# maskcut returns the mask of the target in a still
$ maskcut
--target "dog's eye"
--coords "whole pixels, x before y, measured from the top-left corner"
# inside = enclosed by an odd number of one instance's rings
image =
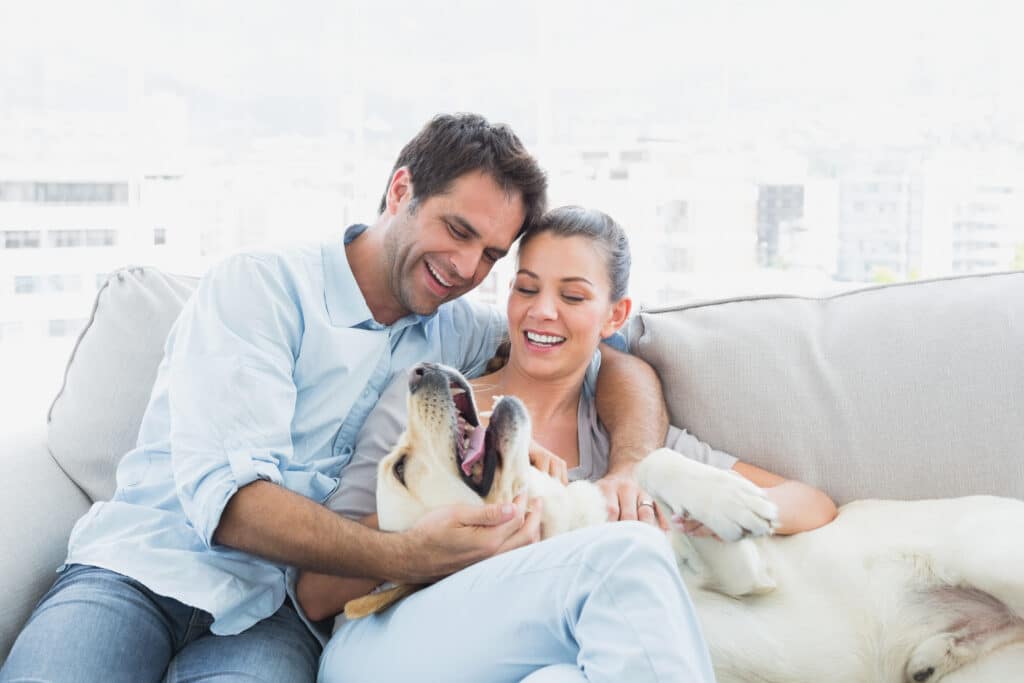
[[[393,472],[398,481],[404,486],[406,485],[405,480],[405,464],[407,455],[403,454],[393,466]]]

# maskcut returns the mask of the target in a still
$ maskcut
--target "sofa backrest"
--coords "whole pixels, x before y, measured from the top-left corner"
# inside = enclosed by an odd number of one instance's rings
[[[662,377],[672,422],[718,448],[766,469],[822,487],[841,503],[863,498],[914,499],[984,493],[1024,498],[1024,272],[960,277],[870,288],[821,299],[780,296],[726,300],[644,311],[630,323],[632,351],[652,364]]]
[[[164,342],[185,301],[198,284],[198,278],[168,275],[155,268],[133,267],[114,271],[98,292],[90,319],[79,337],[65,371],[63,386],[51,406],[48,415],[48,445],[51,453],[61,467],[93,501],[110,499],[115,489],[115,469],[122,456],[135,446],[139,428],[163,354]]]
[[[823,487],[840,502],[866,497],[913,498],[987,493],[1024,497],[1024,271],[878,287],[827,298],[763,297],[708,302],[643,312],[630,323],[632,351],[652,364],[662,377],[672,421],[718,448],[773,471]],[[118,270],[99,291],[92,315],[69,360],[64,383],[49,412],[49,449],[58,463],[93,500],[109,499],[115,488],[114,469],[122,456],[134,446],[168,331],[199,280],[169,275],[151,267]]]

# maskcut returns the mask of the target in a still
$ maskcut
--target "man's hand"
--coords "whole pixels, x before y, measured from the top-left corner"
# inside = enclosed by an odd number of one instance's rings
[[[565,460],[555,454],[534,440],[532,440],[530,445],[529,458],[531,465],[542,472],[546,473],[558,480],[564,485],[568,484],[567,474],[568,470]]]
[[[596,483],[607,499],[608,521],[629,520],[636,520],[666,529],[666,523],[656,508],[651,498],[636,482],[632,475],[632,467],[614,472],[610,472]]]
[[[464,505],[447,506],[428,513],[412,528],[403,534],[405,546],[396,575],[387,578],[401,583],[430,583],[484,559],[540,540],[540,527],[542,504],[540,499],[531,500],[527,510],[524,497],[517,497],[512,504],[494,504],[482,506]]]

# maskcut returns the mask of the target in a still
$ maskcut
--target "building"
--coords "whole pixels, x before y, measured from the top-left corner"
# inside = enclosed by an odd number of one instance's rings
[[[23,167],[18,174],[0,172],[0,342],[76,336],[87,318],[96,291],[113,269],[129,264],[153,265],[187,273],[199,258],[199,235],[193,220],[188,220],[188,204],[183,198],[181,174],[146,175],[94,169],[75,173],[27,173]]]

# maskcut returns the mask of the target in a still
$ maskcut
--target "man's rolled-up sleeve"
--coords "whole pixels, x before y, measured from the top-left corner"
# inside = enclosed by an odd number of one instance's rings
[[[229,258],[206,275],[179,319],[168,344],[168,382],[170,414],[170,445],[177,496],[192,526],[207,545],[213,545],[213,536],[228,500],[241,488],[259,478],[281,484],[281,468],[292,456],[291,425],[295,407],[294,363],[301,336],[301,312],[287,274],[272,260],[242,255]]]

